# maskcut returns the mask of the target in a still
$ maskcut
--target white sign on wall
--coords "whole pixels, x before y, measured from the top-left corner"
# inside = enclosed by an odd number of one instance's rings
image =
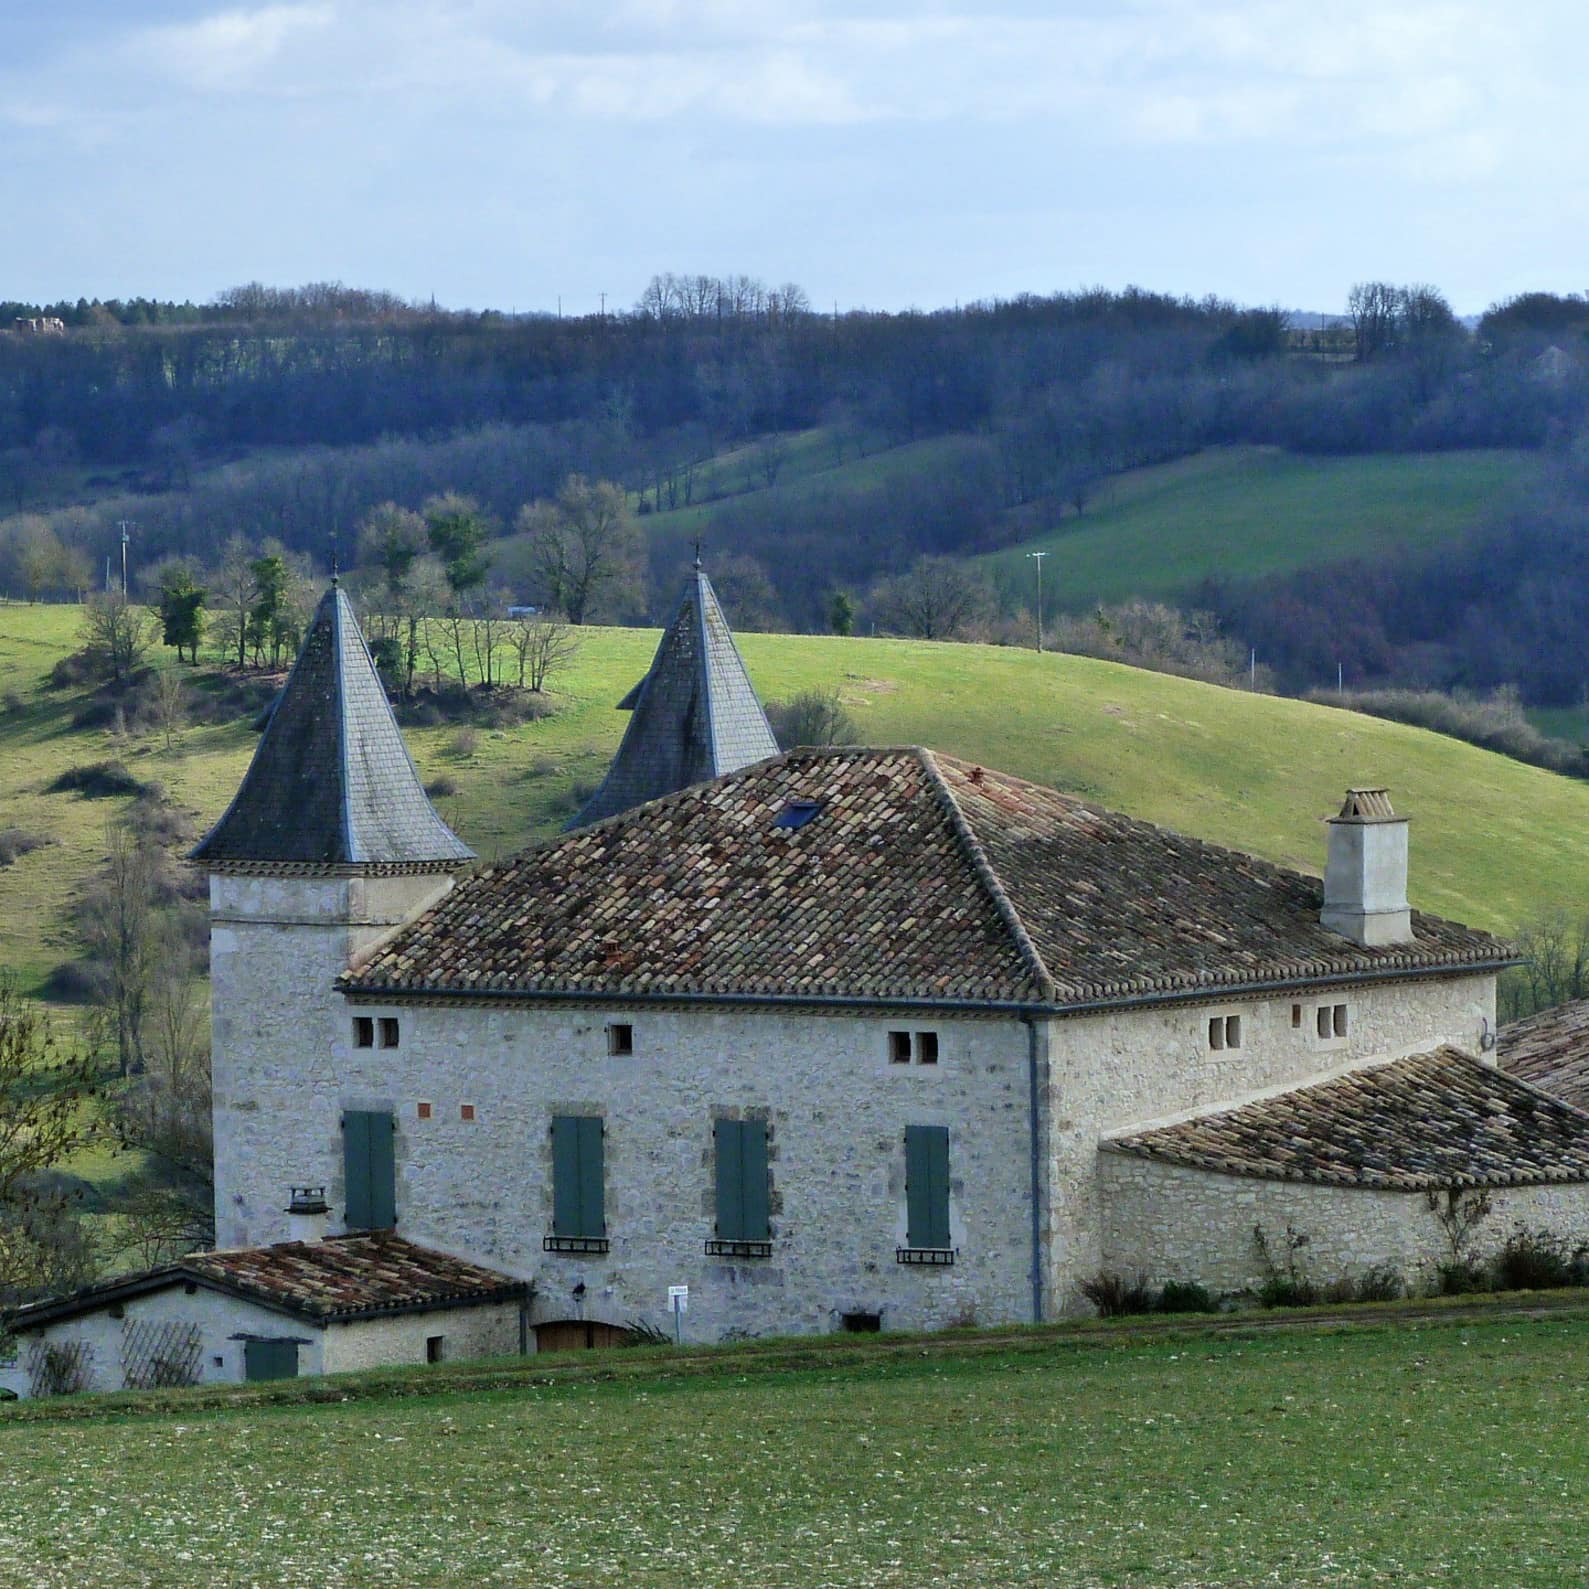
[[[675,1285],[668,1288],[668,1295],[670,1307],[674,1312],[682,1312],[687,1311],[689,1292],[688,1285]]]

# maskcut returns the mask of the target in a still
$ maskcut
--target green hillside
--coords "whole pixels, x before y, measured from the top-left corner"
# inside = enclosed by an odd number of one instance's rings
[[[1029,777],[1196,835],[1317,872],[1324,847],[1319,822],[1348,783],[1385,782],[1414,823],[1412,893],[1415,904],[1503,931],[1547,907],[1578,908],[1589,895],[1589,786],[1424,731],[1315,705],[1234,691],[1088,659],[988,647],[810,636],[745,635],[741,644],[756,687],[771,700],[808,687],[837,687],[869,742],[923,743]],[[69,608],[3,606],[0,614],[0,827],[18,827],[53,841],[0,869],[0,959],[34,983],[74,950],[64,918],[71,892],[102,851],[105,824],[123,802],[47,792],[45,785],[70,767],[119,757],[141,779],[161,783],[202,827],[219,813],[240,779],[256,738],[246,721],[186,729],[169,752],[158,733],[119,739],[110,731],[70,728],[84,693],[47,688],[46,674],[73,644],[77,615]],[[561,683],[556,715],[504,730],[422,729],[407,736],[424,774],[457,785],[437,803],[480,854],[494,857],[554,831],[570,810],[575,786],[598,780],[627,719],[613,705],[645,669],[657,638],[655,631],[591,629]]]
[[[1215,449],[1108,481],[1081,516],[1067,517],[1033,540],[983,560],[997,583],[1030,606],[1034,573],[1025,553],[1043,549],[1045,597],[1050,608],[1078,609],[1137,597],[1176,598],[1209,577],[1248,578],[1357,557],[1376,557],[1398,546],[1423,551],[1474,527],[1537,467],[1529,453],[1493,451],[1327,457],[1298,455],[1268,446]]]

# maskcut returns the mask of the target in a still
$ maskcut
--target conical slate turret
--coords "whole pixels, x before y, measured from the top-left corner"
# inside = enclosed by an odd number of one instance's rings
[[[618,705],[634,713],[616,756],[597,792],[568,826],[581,827],[679,789],[732,772],[779,753],[777,745],[708,577],[698,560],[674,620],[664,634],[648,674]]]
[[[346,595],[334,582],[315,612],[298,657],[242,783],[226,812],[192,852],[192,859],[213,866],[261,861],[338,867],[458,865],[474,856],[441,819],[424,792]]]

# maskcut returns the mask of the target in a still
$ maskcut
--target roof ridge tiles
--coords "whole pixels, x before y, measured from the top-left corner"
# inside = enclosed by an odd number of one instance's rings
[[[979,881],[990,898],[1034,982],[1038,998],[1044,1002],[1052,1002],[1056,995],[1057,985],[1032,940],[964,812],[943,778],[931,750],[918,747],[914,752],[927,774],[929,783]]]

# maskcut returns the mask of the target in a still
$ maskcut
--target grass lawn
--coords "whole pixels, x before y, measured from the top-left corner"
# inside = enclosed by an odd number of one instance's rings
[[[736,1373],[732,1352],[713,1376],[628,1376],[416,1399],[0,1425],[0,1582],[36,1585],[438,1584],[983,1585],[1553,1585],[1580,1581],[1589,1541],[1589,1449],[1579,1408],[1589,1340],[1582,1317],[1146,1340],[1109,1336],[978,1355],[841,1353],[791,1371]]]
[[[1132,598],[1174,599],[1208,577],[1242,579],[1360,557],[1378,557],[1397,546],[1426,551],[1473,527],[1535,467],[1528,454],[1502,451],[1329,457],[1296,455],[1269,446],[1214,449],[1107,482],[1085,514],[1065,519],[1034,540],[983,560],[995,579],[1030,605],[1033,577],[1028,550],[1049,552],[1043,568],[1046,606],[1074,610]]]

